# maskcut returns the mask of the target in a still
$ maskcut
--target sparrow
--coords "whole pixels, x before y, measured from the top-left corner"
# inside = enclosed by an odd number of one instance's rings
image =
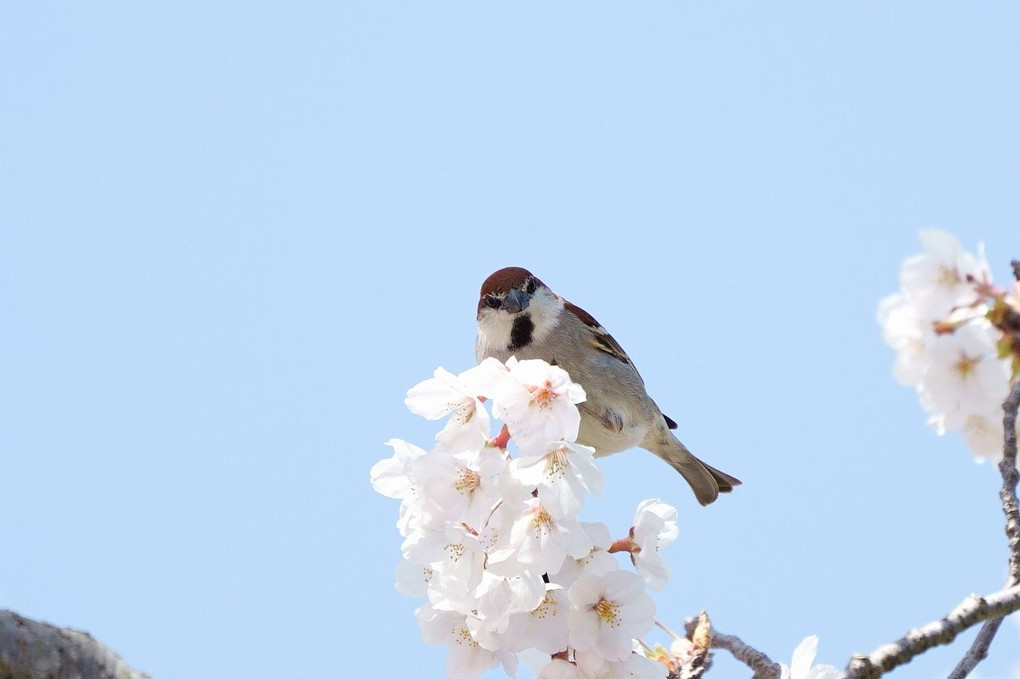
[[[489,356],[505,362],[511,355],[521,359],[542,359],[567,371],[571,378],[585,389],[587,399],[579,405],[581,421],[577,442],[594,448],[598,458],[634,447],[644,448],[664,460],[684,477],[701,505],[708,505],[717,499],[719,492],[731,492],[741,481],[706,464],[693,455],[672,432],[678,425],[663,413],[647,393],[643,380],[630,358],[612,336],[586,311],[557,295],[532,273],[522,267],[507,267],[494,272],[482,283],[477,309],[478,333],[476,341],[476,357],[479,363]]]

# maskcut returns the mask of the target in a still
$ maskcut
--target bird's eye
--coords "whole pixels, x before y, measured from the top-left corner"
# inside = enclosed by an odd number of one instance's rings
[[[490,308],[499,308],[501,305],[501,301],[496,297],[492,295],[486,295],[484,299],[486,305]]]
[[[529,294],[533,294],[536,289],[536,283],[534,278],[528,278],[525,284],[525,291]]]

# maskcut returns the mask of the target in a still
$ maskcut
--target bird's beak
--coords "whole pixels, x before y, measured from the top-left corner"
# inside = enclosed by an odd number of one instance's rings
[[[504,300],[501,308],[511,314],[519,312],[527,308],[531,297],[525,292],[518,289],[514,289],[509,292]]]

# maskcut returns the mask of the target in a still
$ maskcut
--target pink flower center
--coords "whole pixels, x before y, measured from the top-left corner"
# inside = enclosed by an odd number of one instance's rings
[[[539,533],[548,534],[551,530],[553,523],[552,517],[542,505],[538,504],[533,510],[532,527]]]
[[[470,493],[479,488],[481,480],[480,474],[466,467],[461,467],[454,482],[454,489],[461,493]]]
[[[939,265],[936,274],[936,281],[938,285],[948,288],[952,288],[961,283],[961,278],[959,273],[955,268],[951,268],[944,265]]]
[[[979,359],[972,358],[962,354],[954,367],[956,372],[960,379],[965,380],[972,376]]]
[[[531,405],[536,405],[540,408],[546,408],[558,397],[552,386],[551,381],[547,380],[540,386],[529,387],[532,393]]]

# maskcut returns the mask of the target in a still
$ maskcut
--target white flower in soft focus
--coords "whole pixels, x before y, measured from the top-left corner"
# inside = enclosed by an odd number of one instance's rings
[[[397,591],[406,596],[417,598],[426,598],[429,584],[434,571],[430,566],[414,562],[405,558],[398,563],[395,574]]]
[[[501,544],[489,555],[488,566],[494,573],[506,576],[517,574],[526,569],[539,573],[552,573],[559,569],[566,557],[579,558],[588,554],[592,547],[592,543],[579,521],[574,518],[554,518],[538,498],[529,498],[510,507],[505,500],[502,508],[505,525],[501,532]]]
[[[820,665],[812,666],[817,651],[818,637],[813,635],[804,639],[794,651],[790,666],[780,663],[781,669],[781,679],[836,679],[843,675],[836,667],[828,665]]]
[[[482,647],[471,635],[466,616],[455,612],[437,610],[426,604],[416,611],[426,644],[449,646],[446,669],[447,676],[453,679],[474,679],[490,669],[494,669],[502,663],[508,674],[514,676],[516,669],[516,659],[511,653],[490,651]]]
[[[600,576],[584,575],[571,586],[568,594],[571,605],[568,620],[570,645],[578,651],[591,651],[606,660],[615,661],[625,660],[632,654],[632,639],[642,637],[654,624],[654,603],[646,593],[643,580],[636,574],[620,570]]]
[[[551,656],[567,649],[568,637],[566,622],[567,611],[569,607],[566,591],[554,585],[550,585],[540,603],[530,611],[516,613],[510,617],[505,636],[511,644],[508,650],[521,651],[533,647]]]
[[[884,342],[897,351],[897,358],[893,370],[894,375],[898,382],[906,386],[916,386],[921,380],[930,362],[927,353],[927,342],[935,336],[929,325],[926,327],[917,316],[915,308],[909,303],[904,295],[898,293],[884,298],[880,303],[876,318],[882,327]]]
[[[417,491],[421,498],[423,517],[427,525],[435,526],[443,522],[464,522],[477,530],[481,529],[499,498],[498,478],[508,462],[503,452],[492,448],[484,448],[458,454],[454,454],[441,450],[434,450],[414,461],[413,468]]]
[[[411,412],[432,421],[451,415],[446,425],[435,437],[442,448],[451,452],[458,452],[481,448],[491,435],[489,415],[470,383],[471,371],[466,371],[458,377],[440,367],[435,370],[434,377],[423,381],[408,390],[405,404]]]
[[[952,333],[936,337],[929,345],[930,365],[919,387],[922,391],[922,402],[933,415],[932,422],[940,432],[962,425],[969,413],[983,414],[997,412],[1009,392],[1009,368],[1006,362],[997,358],[996,345],[999,331],[986,321],[981,320],[966,324]]]
[[[554,441],[547,444],[543,453],[516,458],[510,463],[508,479],[514,480],[530,493],[531,489],[537,489],[539,498],[552,515],[558,517],[576,516],[582,508],[587,493],[602,494],[604,483],[602,473],[594,459],[594,449],[580,444],[564,441]]]
[[[1001,415],[995,417],[979,414],[970,414],[963,425],[963,436],[966,443],[979,462],[987,460],[997,462],[1002,459],[1004,448],[1004,429]],[[1020,435],[1020,427],[1018,427],[1018,435]]]
[[[981,246],[977,256],[964,251],[959,241],[949,233],[938,230],[922,230],[919,237],[925,252],[908,258],[902,265],[900,278],[903,291],[923,321],[941,321],[956,307],[969,305],[977,300],[973,284],[968,281],[968,276],[978,281],[990,282],[989,268]]]
[[[581,386],[571,381],[565,370],[539,359],[519,360],[512,356],[506,363],[510,378],[502,380],[495,388],[493,414],[504,421],[518,450],[524,455],[541,453],[549,441],[559,440],[576,441],[580,423],[580,414],[575,404],[585,401],[585,393]]]
[[[678,537],[679,531],[677,524],[677,510],[671,506],[656,499],[646,499],[639,504],[631,531],[631,539],[638,546],[639,551],[631,553],[632,562],[649,587],[656,591],[662,591],[669,580],[669,566],[658,550],[671,543]]]
[[[399,439],[391,439],[384,444],[394,448],[394,454],[389,458],[381,460],[371,468],[370,477],[373,488],[382,495],[401,500],[397,524],[398,532],[405,537],[415,530],[421,523],[421,516],[419,511],[421,499],[418,495],[412,470],[414,461],[426,454],[421,448]]]
[[[382,495],[395,499],[405,499],[413,490],[412,467],[414,460],[426,454],[424,450],[414,445],[399,439],[391,439],[384,444],[393,448],[394,454],[389,458],[381,460],[374,465],[370,472],[370,479],[374,490]]]

